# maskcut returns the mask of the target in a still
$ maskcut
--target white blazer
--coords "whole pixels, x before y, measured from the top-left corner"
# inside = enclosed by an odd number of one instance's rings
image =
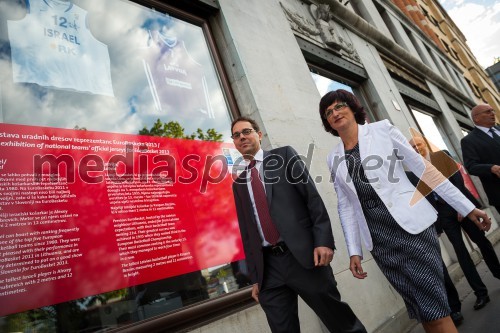
[[[415,203],[413,197],[416,192],[415,186],[408,180],[403,165],[420,178],[433,180],[433,190],[463,216],[468,215],[475,207],[468,199],[426,160],[414,151],[403,134],[387,120],[358,126],[358,141],[361,160],[366,176],[392,216],[403,229],[412,234],[417,234],[423,231],[435,222],[437,218],[436,211],[426,199],[422,198]],[[350,256],[357,255],[362,256],[361,241],[370,252],[374,247],[365,217],[353,183],[346,166],[344,146],[341,141],[330,153],[327,160],[331,173],[338,199],[338,211],[345,238]]]

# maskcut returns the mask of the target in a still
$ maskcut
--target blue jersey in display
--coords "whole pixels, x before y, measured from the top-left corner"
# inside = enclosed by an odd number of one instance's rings
[[[110,72],[110,60],[107,46],[93,37],[86,23],[87,12],[70,1],[52,0],[26,0],[28,14],[20,21],[8,21],[8,30],[11,49],[14,82],[34,83],[41,86],[72,90],[110,96],[114,96]]]

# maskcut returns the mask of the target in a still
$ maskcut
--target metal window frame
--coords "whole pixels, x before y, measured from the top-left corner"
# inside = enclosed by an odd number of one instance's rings
[[[217,14],[220,9],[217,0],[127,0],[143,6],[147,8],[153,8],[156,10],[167,13],[187,22],[201,27],[204,33],[205,38],[214,63],[215,68],[222,87],[223,93],[229,108],[231,118],[233,119],[239,116],[239,111],[235,97],[232,91],[229,79],[224,67],[221,56],[218,50],[212,31],[208,22],[210,17]]]

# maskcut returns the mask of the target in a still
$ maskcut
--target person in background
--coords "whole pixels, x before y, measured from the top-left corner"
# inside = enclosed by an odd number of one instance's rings
[[[417,189],[424,195],[428,194],[434,196],[435,200],[435,207],[438,213],[438,218],[436,222],[438,229],[444,231],[451,243],[455,251],[459,263],[469,284],[474,291],[477,298],[473,309],[478,310],[482,308],[490,301],[487,288],[483,282],[478,272],[466,246],[462,236],[462,229],[466,232],[469,237],[479,248],[487,266],[495,277],[500,277],[500,262],[491,243],[486,236],[484,230],[480,230],[472,221],[460,214],[423,183],[419,183]],[[431,152],[428,144],[423,137],[416,136],[409,141],[410,145],[424,158],[432,164],[439,171],[448,178],[450,182],[460,190],[476,207],[480,207],[480,205],[471,193],[466,189],[462,175],[459,171],[457,163],[451,157],[448,151],[442,150]]]
[[[488,198],[489,204],[495,207],[498,213],[500,213],[500,127],[495,125],[495,112],[491,106],[486,103],[481,105],[476,105],[471,111],[471,116],[475,126],[473,130],[461,140],[461,145],[464,163],[465,167],[470,174],[479,177]]]
[[[260,144],[262,133],[254,119],[241,117],[233,121],[231,128],[232,138],[236,148],[243,156],[248,166],[233,182],[233,191],[235,203],[249,275],[253,284],[252,297],[262,306],[272,332],[294,333],[300,331],[298,312],[298,299],[299,295],[314,311],[331,332],[339,332],[366,333],[366,330],[347,303],[342,302],[330,264],[333,258],[335,246],[329,216],[322,200],[304,164],[294,149],[289,146],[263,151]]]
[[[341,140],[327,158],[338,200],[338,211],[350,257],[350,270],[355,278],[364,279],[368,276],[362,266],[362,242],[370,252],[382,272],[404,300],[409,316],[421,322],[426,332],[458,332],[450,316],[443,278],[443,267],[437,235],[433,225],[437,218],[434,208],[427,200],[415,200],[416,189],[407,178],[403,165],[434,189],[436,193],[463,215],[468,217],[482,228],[489,230],[491,222],[487,215],[478,209],[455,187],[429,163],[425,163],[421,156],[413,150],[402,133],[387,120],[365,124],[366,113],[356,97],[350,92],[339,89],[323,96],[319,104],[319,113],[325,130],[335,136],[339,136]]]

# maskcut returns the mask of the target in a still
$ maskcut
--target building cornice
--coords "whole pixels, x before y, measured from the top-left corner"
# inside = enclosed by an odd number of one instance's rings
[[[330,5],[332,12],[334,12],[333,18],[336,22],[369,42],[375,46],[379,52],[399,64],[406,67],[416,75],[420,76],[424,75],[426,79],[443,88],[446,92],[468,105],[472,106],[475,103],[468,97],[461,92],[426,65],[392,40],[383,34],[375,27],[358,15],[345,8],[341,3],[336,0],[319,0],[318,2]]]

